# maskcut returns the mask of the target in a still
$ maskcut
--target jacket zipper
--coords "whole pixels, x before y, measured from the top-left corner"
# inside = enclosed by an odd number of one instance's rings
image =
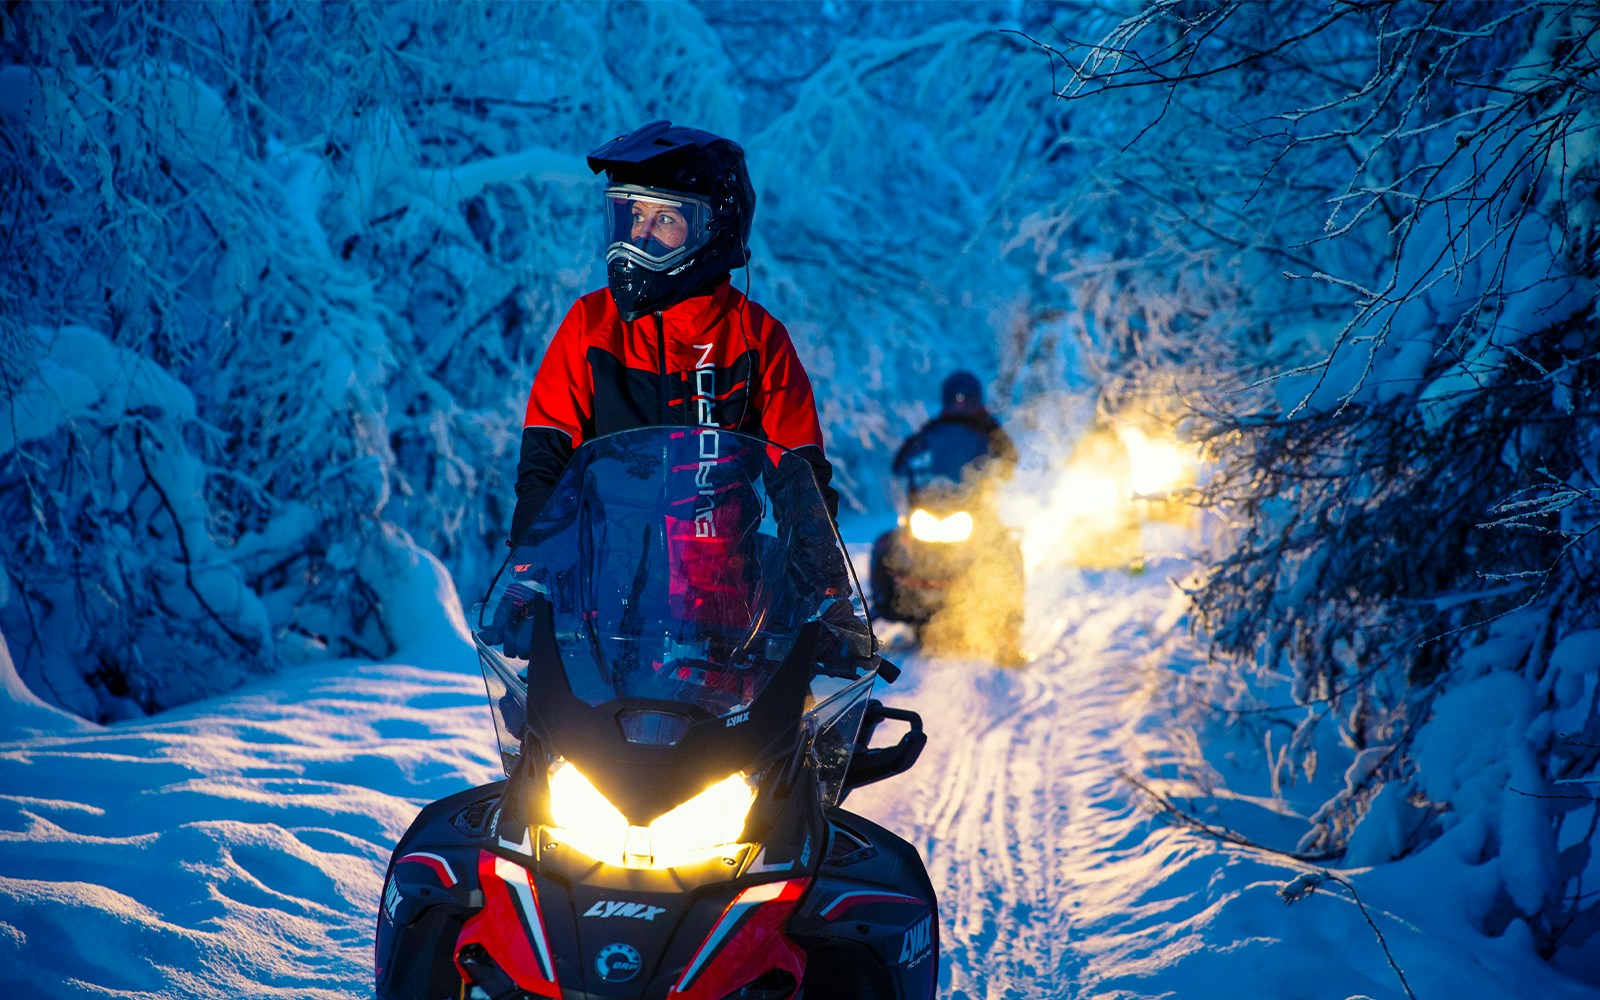
[[[668,365],[665,344],[664,318],[662,312],[658,311],[653,314],[657,325],[660,385],[660,423],[666,426],[669,422],[669,402],[670,390],[668,374]]]

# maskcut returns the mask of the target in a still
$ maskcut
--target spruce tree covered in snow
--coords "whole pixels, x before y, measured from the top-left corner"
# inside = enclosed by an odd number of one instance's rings
[[[1188,396],[1193,428],[1215,466],[1198,499],[1220,515],[1211,560],[1192,586],[1193,618],[1217,659],[1180,698],[1232,725],[1260,725],[1274,788],[1343,766],[1343,784],[1314,814],[1298,851],[1355,865],[1388,862],[1443,839],[1456,851],[1494,861],[1496,874],[1473,920],[1494,935],[1521,921],[1541,954],[1580,969],[1600,936],[1600,864],[1594,856],[1600,752],[1600,534],[1600,326],[1596,314],[1600,205],[1600,123],[1592,93],[1600,72],[1600,25],[1591,6],[1558,2],[1281,5],[1150,3],[1092,43],[1050,41],[1058,91],[1074,114],[1144,115],[1144,126],[1095,176],[1150,219],[1125,259],[1123,284],[1147,295],[1165,279],[1148,261],[1174,258],[1194,277],[1221,263],[1214,295],[1228,310],[1199,309],[1208,344],[1232,323],[1235,372]],[[1125,363],[1171,367],[1191,389],[1203,384],[1180,357],[1155,357],[1135,344]],[[1167,169],[1131,170],[1145,156]]]
[[[538,84],[526,66],[459,57],[511,37],[570,39],[585,29],[566,8],[278,4],[115,4],[28,4],[6,13],[5,136],[16,182],[7,189],[3,328],[9,433],[0,483],[7,535],[7,589],[0,617],[25,681],[89,718],[158,709],[218,690],[287,659],[387,652],[390,638],[375,586],[411,553],[407,530],[443,556],[486,552],[500,509],[475,503],[479,480],[506,466],[521,373],[543,346],[524,321],[550,283],[576,288],[576,226],[551,224],[538,241],[507,236],[506,215],[559,218],[542,191],[582,176],[581,163],[536,144],[582,145],[577,133],[545,135],[540,122],[583,95]],[[143,395],[128,388],[167,379]]]
[[[723,4],[453,3],[24,4],[0,14],[0,140],[16,180],[2,192],[5,449],[0,449],[0,522],[7,527],[0,623],[25,681],[49,699],[93,719],[152,711],[221,690],[285,661],[386,653],[394,635],[378,593],[415,545],[441,557],[465,589],[482,585],[505,548],[520,424],[532,371],[569,302],[601,284],[595,182],[582,154],[608,136],[663,116],[738,137],[747,146],[760,193],[750,281],[795,335],[814,379],[848,510],[878,503],[887,451],[926,415],[927,402],[899,390],[899,378],[930,384],[955,365],[1020,372],[986,336],[1022,315],[1002,253],[1003,193],[1037,168],[1011,133],[1051,99],[1016,57],[1026,43],[996,29],[1005,11],[985,3],[752,9]],[[909,197],[920,231],[909,233],[903,215],[867,209]],[[853,31],[899,37],[894,45],[852,43]],[[887,152],[874,139],[895,132],[914,140]],[[952,326],[974,332],[962,350],[944,336]]]

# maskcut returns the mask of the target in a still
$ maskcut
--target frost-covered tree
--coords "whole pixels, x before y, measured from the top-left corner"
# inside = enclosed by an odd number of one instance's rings
[[[1035,36],[1055,59],[1056,89],[1077,121],[1093,110],[1134,127],[1095,176],[1146,219],[1117,258],[1133,294],[1184,298],[1169,311],[1197,309],[1151,262],[1167,260],[1204,276],[1233,331],[1192,324],[1210,342],[1225,335],[1233,373],[1207,367],[1215,391],[1189,395],[1193,426],[1215,465],[1199,499],[1221,516],[1211,560],[1192,590],[1194,621],[1218,658],[1195,704],[1222,707],[1232,723],[1263,725],[1275,787],[1342,765],[1346,780],[1313,816],[1299,851],[1361,865],[1392,860],[1439,840],[1500,866],[1476,919],[1491,934],[1522,921],[1542,954],[1580,969],[1600,927],[1595,854],[1600,713],[1596,500],[1600,500],[1600,327],[1596,314],[1600,210],[1599,23],[1591,6],[1565,2],[1255,4],[1220,1],[1141,4],[1092,42]],[[1180,354],[1153,363],[1186,370]]]
[[[150,711],[220,689],[289,658],[384,653],[392,640],[381,597],[394,560],[408,558],[406,535],[474,572],[503,533],[515,416],[557,300],[588,283],[571,186],[588,175],[571,151],[592,140],[594,121],[623,121],[636,113],[603,61],[600,27],[578,7],[510,4],[63,4],[14,6],[5,17],[6,266],[0,279],[9,436],[0,475],[8,577],[0,619],[25,681],[90,718]],[[679,90],[706,89],[706,72],[679,74]]]
[[[535,364],[570,301],[601,283],[595,181],[582,156],[603,139],[660,116],[726,133],[747,145],[759,193],[751,293],[787,322],[812,373],[848,511],[880,504],[888,451],[927,412],[920,388],[961,364],[1010,386],[1037,385],[1054,359],[1013,349],[1029,333],[1026,285],[1002,248],[1021,204],[1007,201],[1037,177],[1035,116],[1052,103],[1005,8],[982,2],[864,4],[393,2],[262,2],[18,4],[0,11],[0,235],[0,523],[6,527],[0,626],[29,686],[90,719],[152,711],[217,691],[285,661],[386,653],[397,635],[383,602],[395,565],[422,548],[444,560],[469,602],[504,551],[522,410]]]

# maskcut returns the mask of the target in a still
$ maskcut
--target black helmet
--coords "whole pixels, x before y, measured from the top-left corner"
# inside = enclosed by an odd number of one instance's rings
[[[945,379],[942,388],[942,404],[945,410],[960,412],[981,409],[983,405],[981,384],[972,372],[962,370],[954,372]]]
[[[590,169],[607,174],[607,279],[621,317],[629,321],[709,290],[736,268],[746,265],[755,199],[741,145],[701,130],[659,119],[604,144],[588,155]]]

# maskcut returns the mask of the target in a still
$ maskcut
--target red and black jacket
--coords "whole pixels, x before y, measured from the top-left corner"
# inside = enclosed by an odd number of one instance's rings
[[[837,495],[829,485],[832,468],[826,458],[811,384],[784,326],[725,280],[710,294],[693,297],[633,322],[624,322],[606,288],[581,296],[562,321],[536,373],[525,416],[511,537],[514,543],[532,522],[576,448],[590,438],[637,427],[657,425],[714,426],[758,436],[799,453],[810,466],[832,515],[837,513]]]

